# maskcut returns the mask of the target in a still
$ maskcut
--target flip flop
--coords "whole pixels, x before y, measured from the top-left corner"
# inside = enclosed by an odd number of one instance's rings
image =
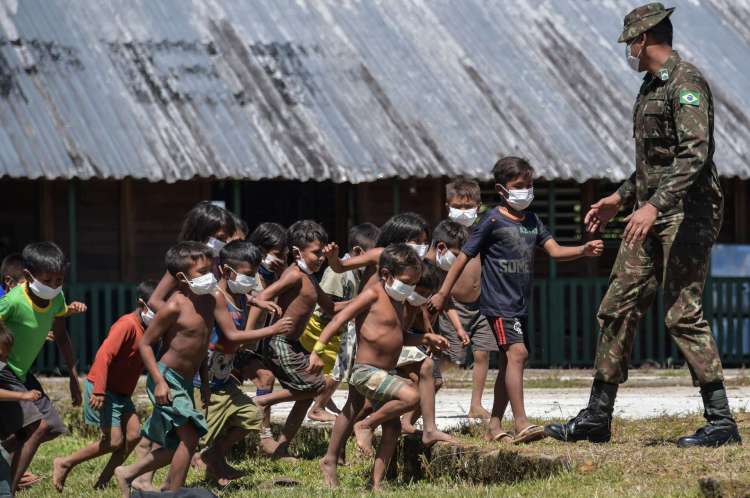
[[[531,442],[536,441],[545,437],[544,427],[537,425],[530,425],[516,435],[512,440],[513,444],[522,444]]]
[[[503,444],[509,444],[513,442],[513,436],[510,434],[506,432],[500,432],[500,433],[493,437],[491,441],[494,442],[499,442]]]

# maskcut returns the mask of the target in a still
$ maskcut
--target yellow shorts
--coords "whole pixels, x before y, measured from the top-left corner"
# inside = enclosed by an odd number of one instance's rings
[[[299,340],[301,344],[308,352],[312,352],[315,344],[318,340],[323,329],[327,324],[328,320],[322,320],[319,315],[315,314],[311,316],[306,326],[305,330]],[[336,335],[330,340],[325,349],[318,354],[324,365],[323,373],[329,376],[335,364],[340,344],[340,335]]]

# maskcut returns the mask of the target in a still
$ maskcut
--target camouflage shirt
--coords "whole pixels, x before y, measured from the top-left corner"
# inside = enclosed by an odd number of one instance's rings
[[[711,232],[718,232],[721,222],[723,198],[717,172],[713,161],[714,147],[713,101],[709,85],[696,67],[682,60],[677,52],[673,52],[660,70],[645,76],[633,109],[633,135],[635,139],[636,171],[618,190],[626,207],[636,202],[639,207],[648,201],[660,211],[657,221],[671,218],[684,217],[712,228]]]

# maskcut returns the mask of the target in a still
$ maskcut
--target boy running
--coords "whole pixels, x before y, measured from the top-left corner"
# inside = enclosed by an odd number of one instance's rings
[[[115,468],[122,464],[140,440],[140,422],[131,398],[143,369],[143,364],[136,344],[142,337],[151,317],[146,305],[156,285],[156,281],[143,281],[137,287],[138,302],[136,309],[118,319],[99,348],[85,384],[83,411],[85,423],[100,429],[101,435],[99,440],[66,457],[55,458],[53,462],[53,486],[62,493],[68,473],[80,463],[111,453],[111,457],[94,485],[95,490],[105,488],[112,476]]]
[[[353,426],[364,405],[366,399],[371,401],[375,410],[369,417],[356,424],[369,431],[382,424],[382,434],[373,469],[372,490],[379,490],[399,437],[401,425],[398,417],[419,405],[419,394],[409,381],[390,373],[396,366],[403,345],[427,345],[441,348],[447,345],[445,339],[434,334],[414,335],[405,333],[403,303],[414,290],[420,278],[422,264],[416,252],[406,244],[394,244],[383,249],[378,265],[379,281],[367,287],[340,313],[333,318],[325,328],[310,358],[310,373],[320,372],[324,364],[316,351],[322,351],[330,339],[350,320],[356,320],[357,334],[357,351],[349,382],[349,397],[334,425],[328,449],[320,464],[327,486],[338,487],[336,471],[338,457]]]
[[[493,172],[501,205],[485,213],[448,273],[440,291],[430,299],[433,309],[442,309],[458,278],[470,260],[480,254],[482,265],[480,311],[489,320],[501,351],[492,411],[486,439],[496,441],[519,443],[530,442],[544,437],[544,427],[531,424],[526,416],[523,397],[523,372],[528,355],[526,343],[528,307],[531,291],[534,263],[534,248],[543,248],[553,259],[565,261],[602,255],[603,242],[598,240],[574,247],[559,246],[537,215],[527,209],[533,199],[533,169],[526,160],[515,157],[504,157],[494,165]],[[501,430],[501,420],[509,402],[513,413],[515,436]]]

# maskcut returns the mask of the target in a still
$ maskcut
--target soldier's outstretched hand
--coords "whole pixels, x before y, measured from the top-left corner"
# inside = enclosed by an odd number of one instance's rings
[[[584,223],[588,232],[593,233],[602,230],[606,225],[620,210],[622,204],[622,200],[618,192],[601,199],[597,203],[592,204],[584,219]]]

